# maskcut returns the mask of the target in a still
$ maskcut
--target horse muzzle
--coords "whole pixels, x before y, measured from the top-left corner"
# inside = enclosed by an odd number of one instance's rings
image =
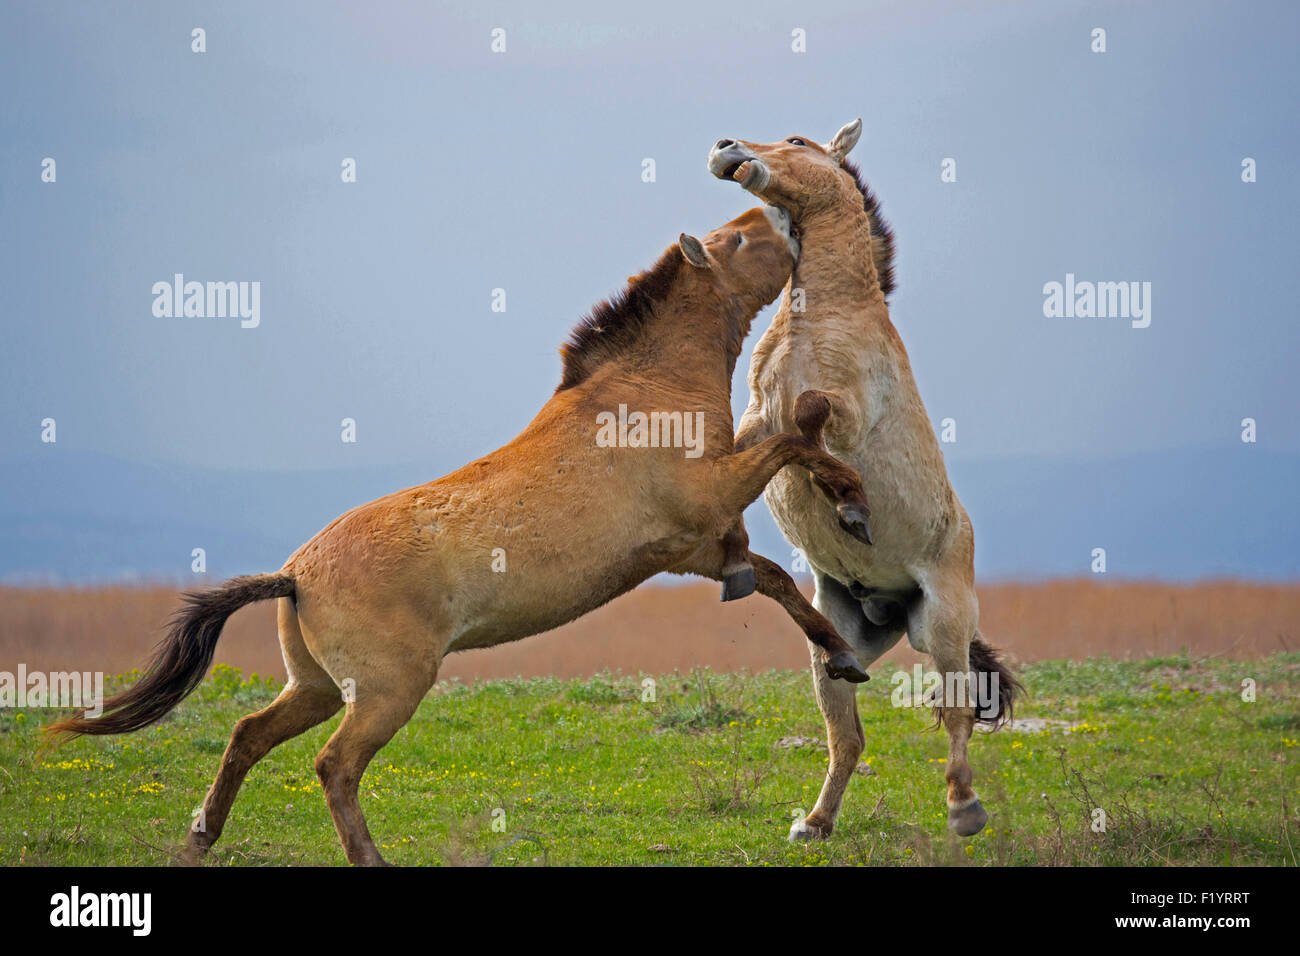
[[[722,179],[731,179],[738,182],[748,191],[759,192],[766,188],[771,178],[770,170],[764,162],[758,158],[745,146],[732,140],[720,140],[710,151],[708,159],[708,168],[715,177]]]

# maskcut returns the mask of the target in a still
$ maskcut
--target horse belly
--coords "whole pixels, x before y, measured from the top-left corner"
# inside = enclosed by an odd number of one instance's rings
[[[594,544],[588,552],[557,554],[531,554],[525,549],[518,550],[509,571],[484,581],[483,576],[466,589],[474,595],[461,615],[462,623],[451,649],[460,650],[515,641],[559,627],[593,611],[693,553],[701,543],[699,536],[688,532],[643,538],[630,545],[610,540]]]
[[[787,539],[802,552],[813,566],[846,583],[855,581],[884,589],[909,590],[915,583],[908,566],[907,555],[894,545],[906,539],[895,514],[890,516],[886,501],[873,497],[871,487],[867,485],[868,502],[871,509],[870,521],[875,544],[866,546],[840,529],[834,505],[812,484],[806,470],[787,466],[770,482],[765,492],[765,500],[778,526]]]

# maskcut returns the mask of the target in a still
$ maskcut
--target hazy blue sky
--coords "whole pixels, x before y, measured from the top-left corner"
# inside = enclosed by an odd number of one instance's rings
[[[58,450],[146,463],[253,471],[409,465],[430,480],[510,439],[546,400],[560,377],[557,349],[581,314],[654,259],[683,229],[700,235],[754,204],[738,187],[715,181],[704,168],[708,147],[721,136],[769,141],[797,133],[823,140],[858,115],[865,129],[855,155],[896,230],[898,289],[891,306],[933,420],[956,418],[959,441],[943,447],[950,463],[1019,459],[1084,462],[1191,450],[1226,455],[1300,453],[1296,307],[1299,5],[1288,3],[747,3],[529,4],[266,3],[5,3],[0,14],[0,282],[5,346],[0,362],[0,462],[42,454],[40,420],[58,420]],[[1043,317],[1043,284],[1066,277],[1152,283],[1151,323]],[[155,318],[151,286],[179,272],[193,280],[261,281],[261,320]],[[1223,521],[1259,494],[1289,503],[1294,488],[1246,486],[1206,507]],[[1136,487],[1129,505],[1159,504],[1161,489]],[[1242,418],[1258,420],[1258,447],[1239,442]],[[743,409],[748,352],[738,367],[733,404]],[[358,421],[357,444],[339,441],[343,417]],[[343,158],[356,158],[358,182],[339,181]],[[191,53],[192,28],[205,28],[207,52]],[[1258,182],[1242,183],[1242,158],[1256,160]],[[940,163],[955,158],[957,182],[940,182]],[[1106,53],[1091,52],[1093,27],[1106,29]],[[56,159],[57,182],[41,182],[43,158]],[[791,52],[792,29],[805,29],[807,53]],[[507,312],[489,310],[496,287],[507,290]],[[495,27],[506,30],[506,53],[489,49]],[[641,181],[645,157],[656,160],[657,181]],[[0,470],[0,496],[16,492]]]

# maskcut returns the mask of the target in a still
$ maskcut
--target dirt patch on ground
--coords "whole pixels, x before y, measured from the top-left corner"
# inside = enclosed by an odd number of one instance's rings
[[[1068,730],[1080,726],[1082,722],[1073,722],[1065,720],[1033,717],[1029,718],[1015,718],[1005,722],[1004,729],[1011,732],[1028,733],[1041,733],[1045,731],[1060,730]]]

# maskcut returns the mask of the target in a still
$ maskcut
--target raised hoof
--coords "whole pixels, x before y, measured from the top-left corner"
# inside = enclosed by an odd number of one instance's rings
[[[810,823],[805,819],[796,819],[792,824],[788,836],[788,842],[808,842],[828,839],[831,831],[815,823]]]
[[[721,601],[725,602],[740,599],[748,596],[756,590],[756,575],[752,565],[724,575],[722,580]]]
[[[827,659],[825,665],[827,674],[833,679],[843,679],[853,683],[864,683],[870,679],[868,674],[862,667],[854,655],[846,651],[841,651]]]
[[[948,817],[948,827],[961,836],[972,836],[980,832],[988,821],[988,815],[978,799],[974,799],[970,804],[958,809],[949,808]]]
[[[847,502],[840,502],[836,507],[839,524],[848,533],[869,546],[873,543],[868,521],[869,511],[863,506]]]

